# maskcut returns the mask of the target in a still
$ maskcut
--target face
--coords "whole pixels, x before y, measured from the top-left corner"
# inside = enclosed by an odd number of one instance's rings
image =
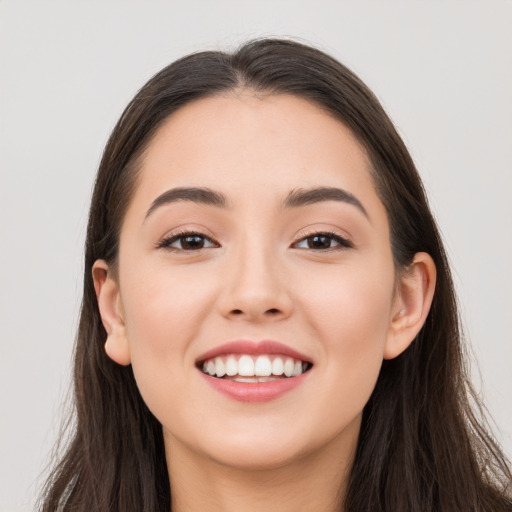
[[[144,156],[140,176],[121,229],[118,269],[110,298],[108,354],[122,364],[131,363],[142,397],[163,427],[166,446],[176,445],[198,457],[206,457],[227,465],[259,468],[277,466],[330,449],[353,449],[359,429],[362,410],[372,392],[386,351],[393,345],[393,322],[401,307],[396,298],[396,284],[386,212],[374,188],[365,152],[344,125],[304,99],[286,95],[258,98],[249,92],[197,100],[170,116],[155,135]]]

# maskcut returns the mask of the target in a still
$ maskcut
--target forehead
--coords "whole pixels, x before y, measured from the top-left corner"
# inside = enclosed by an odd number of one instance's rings
[[[377,201],[366,153],[348,128],[341,122],[311,102],[292,95],[273,95],[259,96],[247,90],[205,98],[189,103],[167,118],[157,131],[143,156],[142,165],[134,200],[146,206],[165,190],[175,187],[205,186],[222,192],[235,201],[261,201],[262,197],[280,199],[294,188],[302,187],[329,186],[342,187],[368,201]]]

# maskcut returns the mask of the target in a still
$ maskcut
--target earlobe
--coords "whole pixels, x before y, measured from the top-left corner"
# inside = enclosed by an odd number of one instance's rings
[[[121,365],[125,366],[131,364],[131,356],[126,331],[121,299],[117,282],[113,277],[108,265],[104,260],[97,260],[94,264],[92,270],[93,279],[100,313],[103,325],[107,333],[107,339],[105,343],[105,350],[108,356],[114,361]]]
[[[393,359],[407,349],[421,329],[429,313],[435,289],[436,279],[436,268],[434,262],[429,254],[421,252],[415,255],[411,264],[402,275],[397,286],[397,291],[388,334],[384,351],[384,359]]]

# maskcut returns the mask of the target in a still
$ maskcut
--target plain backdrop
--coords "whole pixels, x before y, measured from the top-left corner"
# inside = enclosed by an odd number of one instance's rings
[[[81,295],[83,241],[92,183],[105,141],[127,102],[149,77],[176,58],[192,51],[215,48],[234,49],[240,42],[253,37],[277,35],[294,36],[323,48],[353,69],[377,94],[402,134],[421,172],[453,264],[467,335],[479,367],[473,364],[474,379],[496,422],[496,435],[510,457],[512,453],[512,80],[512,2],[495,0],[473,1],[243,1],[182,1],[24,2],[0,2],[0,257],[0,511],[32,511],[41,476],[58,433],[63,401],[70,387],[71,355]]]

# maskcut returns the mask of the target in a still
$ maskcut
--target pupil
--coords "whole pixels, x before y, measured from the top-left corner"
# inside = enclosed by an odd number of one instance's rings
[[[326,236],[316,235],[317,236],[310,237],[308,241],[308,247],[314,249],[325,249],[330,248],[330,242],[331,242],[330,238]]]
[[[203,247],[204,245],[204,241],[203,237],[197,235],[193,235],[191,236],[186,236],[182,241],[182,247],[185,249],[199,249]]]

